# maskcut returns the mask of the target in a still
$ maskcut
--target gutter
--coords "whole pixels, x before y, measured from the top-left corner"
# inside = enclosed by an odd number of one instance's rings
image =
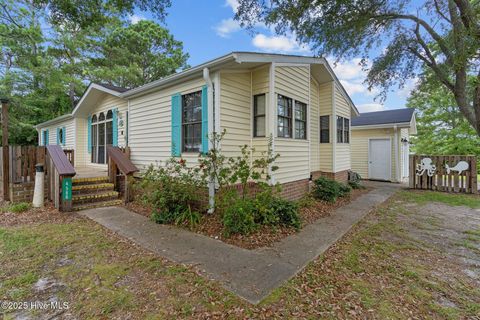
[[[403,122],[401,123],[393,123],[385,124],[365,125],[357,125],[359,126],[352,125],[351,129],[353,130],[357,130],[376,129],[385,129],[394,128],[395,126],[401,128],[410,127],[410,122]]]

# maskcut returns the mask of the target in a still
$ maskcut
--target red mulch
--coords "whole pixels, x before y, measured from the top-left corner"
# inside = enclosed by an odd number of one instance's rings
[[[248,249],[253,249],[272,246],[276,242],[296,232],[294,228],[282,227],[262,226],[252,233],[248,235],[232,235],[226,238],[223,234],[223,226],[219,214],[211,214],[213,215],[204,214],[199,225],[192,231],[201,234],[217,239],[229,244]],[[349,196],[339,199],[334,203],[329,203],[324,201],[312,200],[309,205],[300,209],[300,214],[303,227],[314,222],[318,219],[322,217],[328,216],[333,213],[336,208],[346,205],[361,195],[372,190],[371,189],[361,189],[353,190]],[[137,202],[133,202],[126,205],[128,209],[150,218],[151,210],[149,207]]]

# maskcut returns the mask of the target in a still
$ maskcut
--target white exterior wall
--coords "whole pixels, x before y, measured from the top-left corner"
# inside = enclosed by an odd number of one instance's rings
[[[200,91],[206,83],[201,77],[179,84],[138,97],[130,99],[129,126],[129,145],[131,153],[131,160],[139,169],[143,169],[148,165],[167,160],[171,157],[171,96],[177,93],[183,94]],[[183,153],[182,157],[186,159],[188,163],[196,163],[198,157],[198,153]]]
[[[281,154],[276,163],[279,168],[274,174],[276,182],[283,183],[310,178],[309,159],[309,140],[276,137],[274,145],[275,153]],[[280,94],[307,104],[307,120],[308,118],[310,103],[309,99],[310,97],[309,91],[310,81],[310,66],[275,66],[275,73],[274,87],[276,95]],[[309,123],[307,122],[307,139],[310,138],[308,132]],[[276,112],[275,115],[275,135],[277,134],[276,123]],[[294,134],[294,125],[292,129],[292,134]]]
[[[337,141],[335,149],[335,172],[337,172],[351,169],[351,156],[350,143],[338,143]],[[335,89],[335,112],[336,116],[341,116],[345,118],[350,119],[350,128],[351,126],[351,110],[350,106],[347,101],[341,93],[341,89],[337,86]],[[334,139],[336,139],[336,130],[334,134]],[[332,120],[336,122],[336,118]]]
[[[368,169],[369,155],[369,139],[381,138],[390,139],[391,143],[391,176],[392,181],[397,181],[396,174],[396,165],[398,161],[395,157],[395,153],[394,132],[393,127],[389,129],[362,129],[352,130],[351,135],[351,146],[352,166],[352,170],[359,173],[363,178],[368,179],[369,177]],[[397,143],[397,148],[400,148],[400,143]],[[400,150],[398,149],[397,155],[400,155]],[[399,133],[398,137],[401,139]]]
[[[240,149],[243,145],[251,145],[252,133],[252,95],[251,72],[240,73],[220,73],[220,125],[221,131],[227,130],[221,145],[222,152],[228,157],[239,155]]]
[[[63,149],[74,149],[75,145],[75,130],[74,119],[70,119],[47,126],[39,129],[38,144],[41,145],[42,143],[42,139],[43,131],[49,129],[49,145],[57,145],[57,128],[61,128],[65,127],[65,145],[60,144]]]
[[[333,172],[333,139],[336,138],[335,133],[333,130],[333,112],[332,89],[332,83],[326,83],[319,85],[319,117],[327,115],[330,116],[330,136],[329,143],[319,143],[319,170],[325,172]]]

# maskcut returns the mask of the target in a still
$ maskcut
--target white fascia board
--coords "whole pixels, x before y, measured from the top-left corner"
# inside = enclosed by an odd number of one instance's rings
[[[383,124],[373,125],[353,126],[350,128],[353,130],[358,130],[377,129],[384,129],[393,128],[396,126],[399,128],[409,128],[411,124],[409,123],[411,122],[404,122],[402,123],[395,123]]]
[[[67,114],[60,116],[42,123],[35,125],[35,128],[38,129],[44,128],[51,125],[68,120],[73,119],[73,118],[72,114]]]
[[[88,87],[84,94],[82,96],[80,100],[72,112],[72,116],[75,116],[78,112],[86,98],[90,93],[93,89],[98,90],[117,97],[120,97],[121,93],[118,92],[104,87],[100,85],[93,83],[91,83]]]

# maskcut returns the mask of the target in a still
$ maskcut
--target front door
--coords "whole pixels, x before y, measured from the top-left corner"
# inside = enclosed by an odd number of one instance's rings
[[[98,116],[93,114],[92,119],[91,131],[92,137],[92,145],[91,162],[94,163],[103,164],[107,163],[108,159],[107,154],[106,147],[113,144],[113,121],[112,123],[113,114],[110,109],[106,114],[102,112]]]
[[[390,139],[369,139],[369,179],[378,180],[391,180],[391,144]]]

